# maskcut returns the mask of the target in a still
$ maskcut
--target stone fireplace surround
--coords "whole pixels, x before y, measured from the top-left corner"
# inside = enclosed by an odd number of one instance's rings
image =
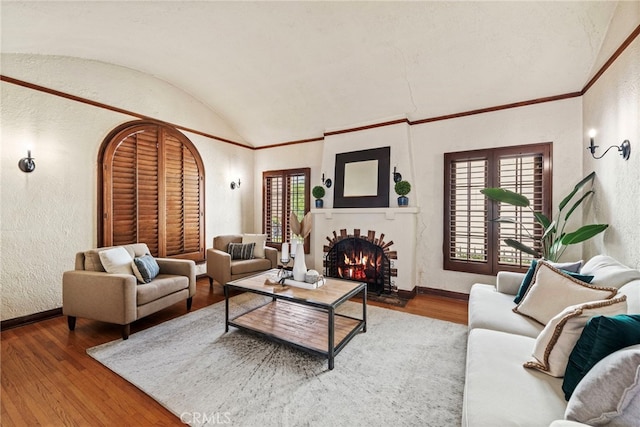
[[[378,237],[384,234],[384,241],[389,242],[393,241],[393,251],[396,258],[391,260],[391,269],[398,275],[391,278],[392,288],[402,295],[407,296],[413,293],[415,285],[415,261],[416,227],[418,208],[414,207],[406,207],[402,208],[352,208],[330,209],[312,209],[313,220],[312,245],[315,249],[314,254],[314,264],[318,270],[322,268],[326,253],[321,249],[329,244],[328,239],[334,238],[334,232],[339,236],[341,230],[346,230],[350,235],[355,230],[361,230],[361,234],[368,235],[371,231]]]

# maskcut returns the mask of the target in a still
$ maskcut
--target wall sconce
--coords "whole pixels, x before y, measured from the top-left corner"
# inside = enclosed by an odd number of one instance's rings
[[[402,179],[402,175],[398,172],[397,171],[396,166],[394,166],[393,175],[393,179],[396,183],[401,181]]]
[[[628,160],[630,156],[630,144],[629,140],[624,140],[620,146],[613,145],[608,148],[603,154],[599,156],[595,156],[595,150],[599,147],[595,143],[594,139],[597,132],[593,129],[589,130],[590,144],[587,148],[591,153],[592,157],[595,159],[599,159],[603,157],[611,148],[617,148],[620,154],[624,160]]]
[[[328,177],[325,181],[325,176],[323,172],[321,179],[322,183],[322,184],[328,188],[330,188],[332,185],[332,180],[329,178]]]
[[[230,187],[233,190],[237,189],[235,188],[240,188],[241,182],[239,177],[237,184],[233,181],[231,182]]]
[[[20,170],[26,173],[30,173],[34,171],[36,166],[34,160],[35,159],[31,157],[31,150],[28,150],[27,155],[27,157],[20,159],[18,163]]]

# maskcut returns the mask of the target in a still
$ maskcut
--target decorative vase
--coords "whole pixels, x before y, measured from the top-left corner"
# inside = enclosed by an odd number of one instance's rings
[[[307,271],[306,262],[305,263],[304,243],[297,243],[296,254],[293,269],[293,276],[294,280],[304,282]]]
[[[323,199],[316,199],[315,202],[315,207],[318,208],[323,208]]]
[[[409,198],[405,196],[401,196],[397,198],[398,204],[398,206],[408,206]]]

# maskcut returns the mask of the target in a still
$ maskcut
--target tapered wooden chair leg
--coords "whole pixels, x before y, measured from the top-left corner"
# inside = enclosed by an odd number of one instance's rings
[[[74,316],[67,316],[69,330],[72,331],[75,329],[76,321],[76,317]]]
[[[187,300],[187,311],[190,311],[192,306],[193,298],[194,297],[189,297]]]

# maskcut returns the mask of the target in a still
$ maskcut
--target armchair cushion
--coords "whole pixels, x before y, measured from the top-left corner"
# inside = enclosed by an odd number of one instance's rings
[[[254,253],[255,243],[250,243],[244,244],[231,242],[233,243],[229,243],[227,251],[231,256],[231,260],[249,260],[254,258]]]
[[[99,258],[106,272],[112,274],[133,274],[131,265],[133,260],[132,258],[125,248],[121,247],[113,247],[99,252]]]
[[[152,281],[160,272],[160,268],[154,257],[148,254],[138,257],[134,258],[132,265],[133,272],[140,283],[148,283]]]
[[[185,289],[189,287],[189,279],[185,276],[178,276],[159,274],[151,283],[139,284],[136,289],[137,303],[139,306],[156,300],[160,298],[178,291]]]
[[[255,243],[255,246],[253,256],[256,258],[265,258],[265,249],[267,234],[244,234],[242,237],[242,243],[245,244],[251,243]]]

